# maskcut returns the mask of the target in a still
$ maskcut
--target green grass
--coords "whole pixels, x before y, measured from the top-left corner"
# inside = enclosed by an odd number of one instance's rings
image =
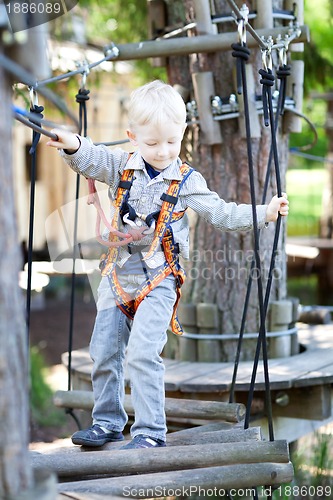
[[[58,409],[54,407],[52,399],[53,397],[53,392],[46,380],[46,367],[44,359],[42,355],[39,351],[38,347],[32,346],[30,350],[30,401],[31,419],[36,425],[43,426],[53,425],[54,426],[62,425],[65,420],[64,413]]]
[[[288,197],[290,204],[290,213],[288,217],[288,236],[318,236],[319,230],[320,218],[322,210],[322,197],[323,191],[326,181],[326,172],[324,168],[318,169],[292,169],[287,172],[286,180]]]

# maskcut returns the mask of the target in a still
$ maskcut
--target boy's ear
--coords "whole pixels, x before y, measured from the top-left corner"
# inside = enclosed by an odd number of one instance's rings
[[[137,144],[136,135],[130,130],[128,129],[126,130],[127,136],[132,144],[136,146],[137,146]]]

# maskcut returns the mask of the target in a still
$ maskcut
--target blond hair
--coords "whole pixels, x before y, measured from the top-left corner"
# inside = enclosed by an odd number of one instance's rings
[[[181,125],[186,123],[186,106],[180,94],[170,85],[158,80],[156,80],[138,88],[132,92],[129,104],[128,119],[129,128],[135,131],[135,127],[150,124],[158,126],[166,121],[170,121]]]

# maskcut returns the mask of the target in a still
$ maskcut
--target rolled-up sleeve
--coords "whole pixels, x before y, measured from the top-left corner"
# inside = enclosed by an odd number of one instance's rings
[[[226,202],[215,192],[209,189],[205,180],[201,174],[195,171],[190,175],[185,184],[182,191],[186,205],[192,209],[200,216],[220,230],[227,231],[248,230],[253,227],[253,219],[252,206],[249,204],[237,204],[233,202]],[[261,228],[265,226],[267,205],[257,205],[256,208],[258,227]]]

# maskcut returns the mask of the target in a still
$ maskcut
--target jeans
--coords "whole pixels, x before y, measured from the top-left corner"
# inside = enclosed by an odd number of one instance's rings
[[[90,344],[90,354],[93,361],[92,380],[94,396],[93,423],[97,423],[110,430],[121,432],[128,420],[123,404],[124,392],[124,372],[125,352],[131,387],[131,396],[135,414],[135,419],[131,429],[131,435],[145,434],[155,438],[165,440],[167,431],[164,407],[165,400],[164,385],[164,364],[160,355],[167,340],[167,331],[171,318],[176,297],[175,276],[170,275],[148,294],[138,308],[132,321],[116,306],[107,277],[102,278],[98,291],[97,314]],[[142,275],[121,276],[122,285],[128,293],[134,292],[136,288],[144,279]]]

